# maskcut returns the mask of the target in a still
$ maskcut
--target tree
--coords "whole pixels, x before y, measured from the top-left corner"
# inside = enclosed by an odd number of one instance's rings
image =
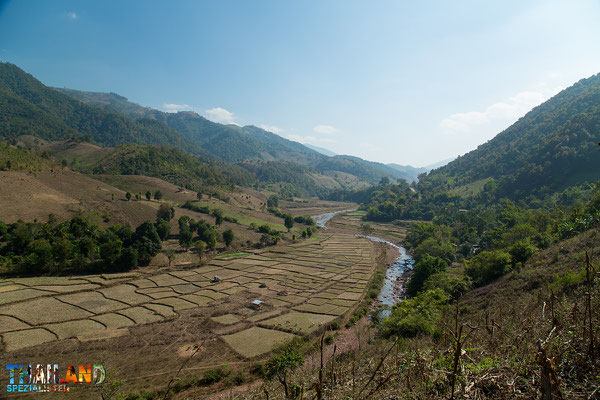
[[[453,246],[447,241],[434,238],[435,237],[431,237],[424,240],[415,248],[413,257],[417,263],[422,257],[428,254],[429,255],[442,258],[449,264],[453,262],[455,258],[455,254]]]
[[[482,286],[491,282],[497,279],[511,270],[511,255],[504,251],[496,250],[498,251],[483,251],[478,254],[468,262],[465,271],[469,277],[471,277],[476,286]]]
[[[136,201],[139,201],[141,197],[139,193],[136,193],[135,196]]]
[[[146,221],[136,228],[132,238],[134,246],[137,250],[140,264],[147,265],[151,260],[162,249],[161,241],[154,224],[149,221]]]
[[[195,251],[199,258],[199,262],[202,263],[202,257],[206,250],[206,243],[201,240],[198,240],[196,243]]]
[[[517,242],[510,247],[509,252],[514,266],[518,263],[522,263],[526,261],[534,254],[536,250],[535,246],[530,243],[529,239],[525,239]]]
[[[285,348],[281,353],[272,357],[268,362],[266,368],[266,374],[269,379],[277,378],[277,379],[284,388],[285,395],[286,399],[290,398],[290,394],[288,382],[288,373],[300,366],[303,365],[304,361],[303,356],[296,351],[290,348]]]
[[[223,239],[227,247],[229,247],[232,242],[234,238],[234,234],[232,230],[233,229],[228,229],[223,232]]]
[[[197,194],[197,198],[198,200],[202,200],[203,195],[202,192],[198,191]]]
[[[192,242],[193,234],[189,228],[181,230],[180,229],[179,238],[179,244],[187,251],[191,246]]]
[[[146,199],[149,201],[150,201],[152,197],[152,193],[149,189],[145,194]]]
[[[130,202],[131,196],[132,198],[132,193],[129,191],[127,191],[125,195],[125,196],[128,202],[129,200]]]
[[[168,260],[168,267],[171,268],[172,262],[175,257],[176,253],[177,252],[173,249],[168,249],[164,251],[164,253],[166,256]]]
[[[171,229],[169,222],[163,219],[158,219],[155,225],[156,225],[156,229],[158,234],[162,241],[166,240],[168,237],[170,233],[170,227]]]
[[[290,214],[286,214],[284,220],[284,224],[285,226],[288,230],[289,233],[291,229],[294,225],[294,219],[292,215]]]
[[[267,207],[278,207],[279,205],[279,197],[276,195],[272,195],[268,198],[267,203]]]
[[[215,250],[217,241],[216,238],[216,232],[214,228],[208,223],[204,221],[198,221],[198,228],[197,232],[200,240],[206,243],[207,247],[211,250]]]
[[[193,237],[193,233],[190,228],[189,225],[190,218],[187,216],[183,216],[178,219],[179,229],[179,244],[187,251],[191,246]]]
[[[173,207],[166,203],[162,203],[157,211],[157,220],[161,219],[166,221],[170,221],[173,217],[175,213],[175,211]]]
[[[390,183],[390,179],[386,176],[385,176],[381,178],[379,184],[381,186],[388,186]]]
[[[223,223],[223,211],[219,209],[214,209],[212,213],[212,214],[215,218],[215,225],[219,226],[220,225]]]
[[[415,265],[412,273],[407,285],[407,293],[410,297],[414,297],[421,291],[426,280],[432,275],[446,270],[448,264],[443,259],[425,254]]]
[[[395,305],[392,310],[389,318],[383,321],[381,328],[382,336],[388,338],[392,336],[413,337],[424,334],[429,335],[434,333],[437,324],[442,314],[441,307],[448,301],[448,296],[440,289],[425,291],[413,298],[405,300]]]
[[[162,192],[159,190],[157,190],[154,194],[154,199],[158,201],[160,201],[161,200],[163,196],[162,197]]]

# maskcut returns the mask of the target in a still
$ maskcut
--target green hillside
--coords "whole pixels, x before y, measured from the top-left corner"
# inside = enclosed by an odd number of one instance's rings
[[[252,125],[241,127],[233,125],[225,125],[212,122],[194,112],[186,111],[175,113],[166,113],[130,102],[125,97],[112,93],[98,93],[56,88],[58,90],[92,106],[108,111],[122,113],[136,119],[150,119],[163,122],[206,151],[223,160],[230,162],[250,161],[289,162],[311,167],[311,171],[318,173],[337,171],[351,174],[370,183],[376,183],[384,176],[394,179],[413,180],[412,174],[397,170],[383,164],[366,161],[357,157],[345,156],[328,157],[308,147]],[[248,163],[244,165],[252,165],[252,171],[256,171],[257,165],[263,164]]]
[[[203,153],[201,149],[188,141],[184,136],[158,121],[150,119],[134,120],[125,116],[91,107],[66,95],[44,85],[32,76],[11,63],[0,63],[0,136],[7,138],[30,134],[48,140],[61,140],[76,137],[106,146],[112,146],[130,143],[164,145],[176,147],[197,154]]]
[[[108,111],[119,112],[135,119],[149,119],[163,122],[173,129],[179,132],[195,144],[223,160],[230,162],[238,162],[243,160],[290,161],[305,164],[324,158],[321,154],[304,146],[254,126],[239,127],[234,125],[224,125],[210,121],[194,112],[186,111],[175,113],[162,112],[151,108],[143,107],[128,101],[125,97],[112,93],[98,93],[56,88],[60,91],[88,104]]]
[[[431,172],[420,184],[420,188],[425,191],[441,191],[463,186],[485,179],[495,178],[490,188],[496,198],[507,197],[517,200],[533,195],[539,198],[570,186],[600,179],[600,160],[597,143],[600,139],[600,74],[580,81],[529,112],[521,119],[491,140],[445,166]]]

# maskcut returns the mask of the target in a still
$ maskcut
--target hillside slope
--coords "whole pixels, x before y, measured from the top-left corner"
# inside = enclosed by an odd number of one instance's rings
[[[600,139],[600,73],[587,79],[581,80],[532,110],[508,128],[486,143],[481,145],[476,149],[442,167],[431,172],[421,183],[421,188],[436,190],[448,190],[493,177],[497,185],[494,191],[495,197],[509,197],[515,199],[523,199],[530,195],[541,196],[581,183],[600,179],[600,160],[597,143]]]
[[[90,105],[107,111],[120,112],[133,118],[144,118],[163,122],[179,132],[196,145],[217,157],[229,162],[253,161],[282,162],[291,162],[312,168],[314,173],[331,175],[332,171],[352,174],[360,181],[375,183],[385,176],[390,178],[412,180],[412,174],[407,174],[383,164],[366,161],[357,157],[345,156],[330,157],[308,147],[252,125],[241,127],[234,125],[225,125],[212,122],[194,112],[186,111],[175,113],[167,113],[130,102],[125,97],[112,93],[99,93],[57,88],[60,91]],[[255,172],[257,164],[251,163]],[[337,182],[344,186],[343,182]]]
[[[112,146],[129,143],[167,145],[179,148],[195,154],[206,154],[200,148],[189,141],[180,133],[157,121],[148,118],[134,120],[123,115],[105,111],[92,107],[44,85],[39,81],[11,63],[0,63],[0,136],[5,137],[16,137],[29,134],[48,140],[61,140],[77,137],[105,146]]]
[[[192,111],[185,111],[174,113],[169,113],[142,106],[129,101],[125,97],[112,93],[90,92],[69,89],[57,88],[55,89],[92,106],[108,111],[121,113],[135,119],[149,119],[162,122],[179,132],[192,142],[214,155],[228,162],[236,162],[244,160],[285,161],[292,161],[303,164],[308,164],[324,157],[321,154],[298,143],[286,139],[257,127],[253,126],[240,127],[235,125],[225,125],[213,122]]]

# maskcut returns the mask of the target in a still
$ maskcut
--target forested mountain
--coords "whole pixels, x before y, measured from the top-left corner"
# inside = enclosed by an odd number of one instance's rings
[[[174,113],[169,113],[145,107],[129,102],[126,98],[113,93],[105,93],[87,92],[68,89],[56,89],[89,104],[106,110],[123,113],[134,119],[151,119],[163,122],[173,129],[177,130],[193,143],[225,161],[232,162],[238,162],[244,160],[291,161],[307,165],[321,159],[323,155],[298,143],[283,138],[277,135],[254,126],[247,126],[225,125],[213,122],[192,111],[185,111]]]
[[[183,135],[192,142],[206,151],[228,162],[255,161],[286,162],[300,164],[309,168],[311,172],[324,173],[336,171],[350,174],[370,183],[377,183],[384,176],[394,179],[412,180],[413,176],[394,169],[384,164],[366,161],[357,157],[345,156],[329,157],[304,145],[287,139],[252,125],[241,127],[234,125],[224,125],[210,121],[194,112],[188,111],[169,113],[141,106],[128,101],[125,97],[112,93],[89,92],[58,88],[56,89],[90,105],[112,112],[120,112],[133,118],[151,119],[163,122]],[[245,166],[252,166],[251,170],[255,173],[257,168],[268,167],[267,173],[271,175],[273,164],[255,163],[244,163]],[[290,165],[279,165],[284,170],[289,170]],[[299,169],[293,166],[294,171]]]
[[[408,165],[401,165],[393,163],[386,164],[386,165],[407,176],[411,178],[406,180],[413,181],[418,181],[418,174],[429,172],[432,168],[424,167],[419,168]]]
[[[76,137],[107,146],[112,146],[130,143],[168,145],[198,154],[204,153],[200,148],[189,141],[180,133],[157,121],[145,118],[134,120],[123,115],[98,109],[85,104],[44,85],[32,76],[11,63],[0,63],[0,137],[16,137],[29,134],[48,140],[60,140]]]
[[[534,196],[539,198],[577,184],[596,181],[600,178],[600,160],[597,143],[600,139],[600,74],[578,82],[532,110],[511,126],[491,140],[445,166],[431,172],[420,184],[421,190],[442,191],[447,190],[475,195],[483,189],[495,197],[508,197],[516,200]]]

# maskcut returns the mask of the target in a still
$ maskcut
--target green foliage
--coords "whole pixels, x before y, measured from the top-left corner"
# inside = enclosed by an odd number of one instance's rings
[[[130,201],[131,197],[132,197],[132,193],[129,191],[127,191],[125,195],[127,201]]]
[[[432,172],[419,182],[419,186],[422,191],[439,191],[464,185],[481,179],[494,178],[494,184],[487,188],[487,192],[481,195],[481,200],[488,201],[505,197],[515,200],[533,200],[532,195],[540,198],[560,191],[567,187],[599,179],[596,171],[600,170],[600,159],[596,145],[600,122],[600,106],[598,102],[600,95],[600,73],[587,79],[582,80],[532,110],[514,124],[491,140],[481,145],[475,150]]]
[[[430,254],[424,254],[414,266],[414,268],[406,287],[406,292],[409,296],[414,297],[421,291],[426,280],[433,275],[445,271],[448,265],[446,261],[439,257],[428,255]]]
[[[125,116],[91,107],[43,84],[11,63],[0,63],[0,131],[3,136],[14,137],[27,134],[36,136],[46,140],[63,140],[75,138],[91,141],[108,146],[130,143],[171,145],[194,152],[201,153],[200,149],[182,135],[161,122],[148,119],[135,121]]]
[[[393,336],[410,337],[433,334],[440,319],[442,314],[442,307],[448,300],[448,296],[440,289],[426,291],[413,298],[405,300],[395,305],[391,311],[390,317],[383,321],[380,326],[382,336],[388,338]]]
[[[504,275],[511,270],[512,266],[511,256],[507,252],[499,250],[493,251],[483,251],[467,262],[465,272],[473,281],[476,286],[482,286],[495,280]]]
[[[197,226],[197,232],[200,240],[206,243],[207,248],[211,250],[215,250],[217,241],[217,232],[215,228],[208,223],[204,221],[198,221]]]
[[[511,257],[513,264],[523,263],[529,259],[537,250],[535,246],[530,243],[529,239],[524,239],[515,243],[510,247],[508,251]]]
[[[222,224],[224,219],[223,218],[223,211],[219,209],[214,209],[212,212],[212,214],[215,218],[215,225],[218,226]]]
[[[440,258],[444,260],[448,264],[455,260],[455,254],[454,247],[447,241],[440,241],[432,237],[427,239],[422,242],[415,248],[413,257],[417,263],[424,257],[428,255]]]
[[[231,369],[227,366],[220,366],[220,367],[209,369],[203,372],[202,385],[208,385],[213,384],[219,382],[231,374]]]
[[[303,365],[304,361],[303,357],[294,349],[290,347],[285,347],[275,355],[267,362],[266,369],[266,375],[267,379],[277,378],[284,388],[286,398],[290,398],[290,390],[288,380],[288,375],[290,372]]]
[[[298,216],[294,217],[294,222],[304,224],[308,226],[312,226],[316,225],[316,222],[311,217],[307,216]]]
[[[175,211],[173,207],[166,203],[162,203],[159,207],[157,211],[157,220],[163,220],[168,222],[169,221],[174,217]],[[156,193],[159,193],[158,190],[155,194],[156,197]]]
[[[284,226],[288,229],[288,233],[294,225],[294,219],[292,215],[290,214],[286,214],[284,220]]]
[[[156,190],[154,194],[154,199],[158,201],[159,201],[163,198],[162,193],[160,190]],[[127,175],[126,173],[122,173],[122,174]],[[150,173],[149,176],[152,176]],[[141,174],[139,175],[143,175],[145,174]]]
[[[158,219],[156,223],[155,222],[157,232],[161,240],[163,240],[163,241],[167,239],[170,233],[170,227],[171,229],[169,222],[163,219]]]
[[[224,231],[222,235],[223,236],[223,240],[225,243],[228,248],[232,242],[234,238],[234,234],[232,230],[230,229],[228,229]]]
[[[210,208],[207,206],[200,206],[196,204],[189,200],[188,200],[180,207],[187,209],[198,212],[206,214],[210,214]]]
[[[128,226],[115,225],[103,230],[82,216],[77,216],[68,221],[58,222],[51,217],[47,223],[27,223],[20,221],[10,224],[0,223],[0,274],[16,274],[35,275],[53,273],[105,272],[127,270],[137,267],[139,261],[145,263],[160,250],[160,240],[152,223],[148,222],[140,225],[134,234]]]
[[[277,208],[279,205],[279,197],[276,195],[271,195],[267,200],[267,206],[269,207],[273,207]]]
[[[149,201],[152,199],[152,193],[149,189],[145,194],[146,199]]]
[[[454,299],[458,299],[459,298],[470,290],[472,285],[471,279],[467,276],[452,276],[445,272],[440,272],[430,275],[423,285],[423,290],[428,290],[441,289],[449,296]]]
[[[139,263],[142,265],[147,265],[155,255],[156,256],[161,251],[161,240],[154,225],[150,221],[146,221],[136,228],[133,237],[134,245],[137,251]]]

